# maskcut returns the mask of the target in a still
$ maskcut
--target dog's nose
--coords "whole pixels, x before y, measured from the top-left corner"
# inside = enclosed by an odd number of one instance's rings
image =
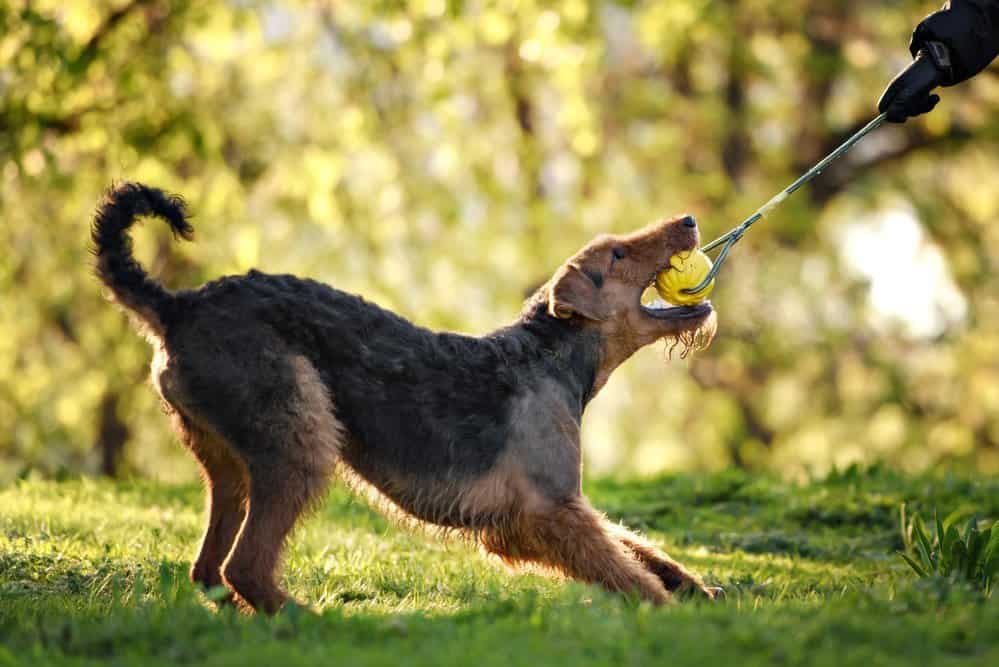
[[[682,222],[685,226],[691,228],[696,227],[697,224],[695,218],[692,216],[688,215],[683,218]]]

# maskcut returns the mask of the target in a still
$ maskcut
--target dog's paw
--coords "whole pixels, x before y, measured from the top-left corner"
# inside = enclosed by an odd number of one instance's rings
[[[694,582],[690,582],[676,591],[679,598],[690,600],[706,599],[711,601],[720,600],[725,597],[725,592],[723,588],[714,586],[708,586]]]
[[[713,601],[717,601],[725,599],[726,595],[724,588],[717,586],[711,587],[705,587],[705,593],[709,599]]]

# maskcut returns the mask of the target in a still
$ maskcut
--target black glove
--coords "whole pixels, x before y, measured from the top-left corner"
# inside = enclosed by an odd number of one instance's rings
[[[879,112],[886,113],[888,122],[904,123],[907,118],[930,112],[940,100],[939,95],[931,95],[930,91],[942,83],[944,74],[927,51],[920,51],[911,65],[896,76],[890,83],[880,98],[878,105]]]
[[[949,71],[945,71],[941,85],[948,86],[959,83],[975,75],[991,63],[999,53],[999,0],[950,0],[942,10],[928,16],[918,25],[912,36],[910,50],[914,57],[920,52],[927,49],[927,45],[936,42],[944,45],[950,57]]]

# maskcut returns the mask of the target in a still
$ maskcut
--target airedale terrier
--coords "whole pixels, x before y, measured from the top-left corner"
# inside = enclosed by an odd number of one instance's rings
[[[690,348],[706,344],[715,330],[712,305],[673,307],[641,305],[641,296],[674,253],[698,247],[699,231],[689,215],[657,223],[629,235],[598,237],[569,259],[528,301],[516,322],[480,338],[424,329],[357,296],[308,279],[256,272],[220,278],[194,290],[169,291],[149,277],[133,256],[129,228],[142,214],[162,217],[178,237],[192,238],[182,199],[139,184],[123,183],[112,189],[98,208],[92,229],[97,274],[153,345],[152,379],[179,436],[200,463],[208,493],[208,522],[190,577],[204,587],[227,586],[231,600],[271,614],[287,601],[276,574],[282,546],[302,512],[321,497],[336,469],[344,470],[411,518],[471,535],[489,552],[509,563],[533,563],[612,591],[631,592],[655,603],[668,602],[679,589],[714,597],[715,591],[648,541],[612,523],[592,508],[581,491],[580,420],[586,405],[606,383],[612,371],[643,346],[664,339]]]

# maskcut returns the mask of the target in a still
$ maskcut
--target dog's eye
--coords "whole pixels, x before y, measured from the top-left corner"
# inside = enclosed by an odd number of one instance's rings
[[[624,258],[626,253],[624,249],[620,247],[615,247],[612,252],[614,260],[619,260]]]

